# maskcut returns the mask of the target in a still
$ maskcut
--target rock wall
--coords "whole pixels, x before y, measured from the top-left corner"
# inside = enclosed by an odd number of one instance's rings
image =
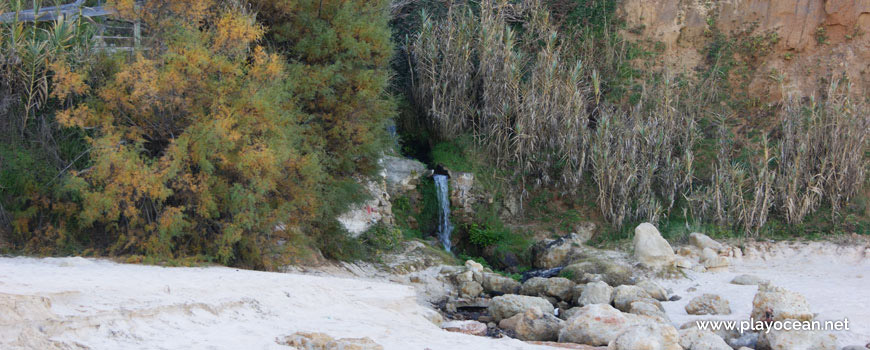
[[[724,34],[776,38],[775,42],[762,57],[754,57],[750,62],[757,68],[749,79],[749,94],[770,101],[782,97],[781,92],[811,94],[818,88],[818,78],[831,74],[845,74],[853,83],[854,93],[863,95],[870,86],[870,0],[715,0],[711,1],[689,0],[623,0],[618,13],[626,22],[625,36],[634,39],[651,39],[664,44],[664,63],[676,71],[687,72],[701,65],[704,59],[703,51],[714,26]],[[772,76],[780,76],[784,78],[780,84]]]

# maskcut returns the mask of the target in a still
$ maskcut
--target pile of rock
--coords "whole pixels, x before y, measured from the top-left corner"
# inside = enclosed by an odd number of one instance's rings
[[[698,233],[690,234],[689,245],[674,251],[653,225],[643,224],[635,229],[634,256],[640,269],[634,269],[622,260],[582,244],[583,238],[575,234],[538,243],[533,254],[536,266],[547,270],[520,283],[484,268],[471,260],[462,267],[444,271],[457,286],[456,300],[477,300],[464,303],[481,311],[476,320],[451,326],[453,330],[474,334],[505,334],[522,340],[543,344],[582,349],[606,346],[610,350],[662,349],[673,350],[803,350],[836,350],[836,339],[830,334],[821,332],[788,331],[752,332],[740,333],[736,330],[721,329],[716,331],[700,329],[697,322],[690,322],[676,330],[664,310],[663,303],[679,299],[651,280],[642,277],[642,273],[656,272],[687,267],[685,260],[692,264],[691,268],[704,271],[727,267],[731,260],[741,258],[740,250]],[[812,320],[814,316],[802,295],[771,285],[765,280],[749,274],[733,278],[733,284],[760,286],[753,303],[751,318],[764,321]],[[732,310],[728,300],[718,295],[706,293],[691,299],[684,309],[690,315],[730,315]]]

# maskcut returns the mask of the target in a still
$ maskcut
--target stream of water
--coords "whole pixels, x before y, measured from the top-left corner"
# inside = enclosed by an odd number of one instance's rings
[[[450,237],[454,227],[453,226],[450,220],[450,204],[448,190],[448,176],[444,175],[436,174],[433,177],[435,183],[438,201],[440,207],[439,214],[438,237],[447,252],[451,252],[451,246]]]

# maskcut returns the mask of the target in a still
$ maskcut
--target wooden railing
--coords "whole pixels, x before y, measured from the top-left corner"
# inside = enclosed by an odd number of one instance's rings
[[[91,18],[106,17],[117,13],[110,8],[102,6],[88,7],[84,5],[85,0],[77,0],[68,4],[41,8],[0,14],[0,23],[29,22],[47,22],[62,19],[66,20],[81,17]],[[138,47],[141,40],[141,27],[139,23],[123,21],[113,18],[97,24],[97,33],[94,37],[96,47],[108,51],[133,51]],[[129,31],[129,36],[124,34]]]

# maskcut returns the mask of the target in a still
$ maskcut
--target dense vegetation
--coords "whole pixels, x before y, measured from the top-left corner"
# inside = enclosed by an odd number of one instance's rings
[[[754,68],[735,54],[745,51],[744,60],[757,60],[777,37],[732,37],[712,27],[702,55],[708,60],[704,70],[671,73],[656,65],[657,43],[625,41],[615,0],[492,1],[240,0],[149,1],[140,6],[131,0],[109,1],[120,13],[111,23],[141,23],[144,35],[134,48],[113,50],[96,46],[95,35],[106,19],[69,19],[53,22],[0,24],[0,240],[8,251],[45,254],[109,254],[158,261],[205,261],[267,269],[306,257],[317,248],[330,258],[359,259],[361,247],[390,248],[399,237],[423,238],[433,231],[437,208],[431,186],[420,186],[419,201],[399,196],[393,203],[398,229],[378,225],[358,243],[346,236],[334,217],[363,197],[356,180],[377,171],[378,155],[393,144],[385,130],[395,116],[402,152],[431,164],[476,174],[476,186],[491,199],[478,205],[471,221],[460,223],[458,233],[467,238],[459,251],[504,265],[526,262],[532,231],[571,232],[579,222],[592,221],[603,227],[597,239],[622,238],[636,222],[651,221],[679,232],[690,228],[740,236],[777,235],[812,232],[870,232],[870,205],[867,188],[870,107],[840,77],[818,77],[826,82],[815,96],[795,96],[763,106],[745,94],[736,71]],[[0,2],[0,12],[39,6],[14,0]]]
[[[140,6],[129,0],[112,2],[124,20],[141,23],[149,32],[134,54],[114,54],[91,46],[94,24],[84,19],[51,23],[20,23],[3,26],[3,87],[7,94],[3,105],[4,139],[2,156],[2,222],[6,239],[15,248],[46,253],[65,253],[89,248],[98,253],[154,257],[161,259],[194,258],[266,269],[304,254],[307,245],[327,237],[338,237],[334,215],[349,203],[347,192],[356,193],[351,175],[371,173],[384,140],[384,122],[393,112],[393,104],[384,91],[389,79],[388,65],[391,54],[386,1],[265,1],[249,3],[234,1],[150,1]]]

